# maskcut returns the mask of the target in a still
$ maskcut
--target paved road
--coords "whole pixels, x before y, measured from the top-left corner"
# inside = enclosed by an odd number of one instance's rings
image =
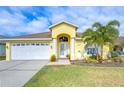
[[[2,61],[4,62],[0,62],[0,87],[20,87],[22,86],[34,76],[40,69],[48,63],[48,61],[14,61],[8,62]]]

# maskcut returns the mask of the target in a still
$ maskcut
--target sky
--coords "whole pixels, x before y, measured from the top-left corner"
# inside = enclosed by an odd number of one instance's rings
[[[120,36],[124,36],[124,7],[102,7],[94,7],[86,6],[88,7],[79,6],[81,7],[71,6],[66,6],[62,7],[58,6],[39,6],[33,7],[29,6],[27,7],[23,7],[17,6],[19,7],[14,6],[14,7],[1,6],[0,9],[0,35],[11,36],[15,36],[31,34],[44,32],[48,32],[49,30],[49,26],[56,23],[64,20],[72,23],[78,26],[79,27],[77,31],[79,32],[83,32],[88,28],[95,22],[99,22],[103,24],[104,25],[113,20],[117,20],[119,21],[121,25],[119,29],[120,35]]]

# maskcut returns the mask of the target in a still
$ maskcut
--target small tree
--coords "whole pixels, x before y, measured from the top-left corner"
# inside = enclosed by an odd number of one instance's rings
[[[56,60],[56,56],[53,54],[50,59],[52,61],[50,62],[55,62]]]
[[[97,59],[100,63],[102,62],[101,59],[104,59],[102,58],[103,56],[103,46],[106,45],[112,45],[114,42],[119,36],[119,32],[117,27],[121,26],[120,25],[120,23],[116,20],[112,20],[114,21],[110,21],[108,24],[104,25],[100,24],[102,23],[97,22],[92,25],[92,28],[88,28],[82,35],[82,37],[84,41],[85,43],[86,41],[86,46],[88,46],[95,45],[96,51]],[[100,47],[100,54],[99,52],[98,47]],[[100,57],[100,61],[99,60]]]

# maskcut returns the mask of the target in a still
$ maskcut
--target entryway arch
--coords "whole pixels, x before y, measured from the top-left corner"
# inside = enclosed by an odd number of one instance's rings
[[[70,55],[70,36],[66,34],[61,34],[57,36],[57,50],[58,58],[67,58],[68,55]]]

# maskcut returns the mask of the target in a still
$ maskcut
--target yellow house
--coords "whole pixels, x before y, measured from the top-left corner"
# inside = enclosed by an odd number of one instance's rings
[[[67,58],[67,54],[68,55],[70,56],[70,60],[80,60],[87,56],[88,54],[86,48],[85,50],[85,45],[82,40],[81,37],[81,33],[77,32],[78,26],[75,25],[68,22],[63,21],[49,27],[50,31],[48,32],[33,34],[22,36],[16,36],[18,37],[4,39],[5,42],[6,40],[6,61],[15,60],[49,60],[52,54],[56,55],[57,60],[58,59]],[[104,55],[106,55],[109,50],[109,48],[108,47],[104,47]]]

